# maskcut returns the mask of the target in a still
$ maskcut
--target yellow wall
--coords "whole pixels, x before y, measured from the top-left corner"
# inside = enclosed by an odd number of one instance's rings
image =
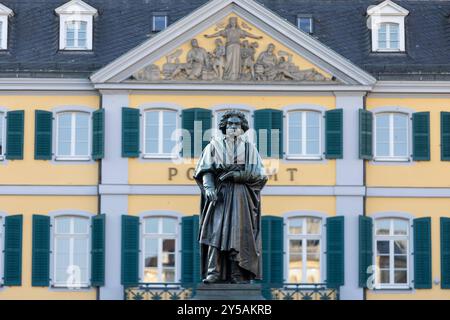
[[[78,106],[89,107],[93,109],[99,108],[99,97],[94,95],[86,96],[48,96],[9,95],[0,97],[0,106],[7,108],[7,111],[20,110],[25,110],[24,156],[24,160],[8,160],[4,163],[0,163],[0,184],[23,185],[29,185],[33,184],[38,185],[95,185],[98,180],[98,163],[77,164],[63,163],[53,163],[50,161],[34,160],[34,139],[35,117],[35,110],[44,110],[51,111],[54,107],[69,106]]]
[[[383,212],[400,212],[410,214],[417,218],[424,217],[432,217],[431,231],[432,239],[432,280],[441,278],[440,271],[440,217],[445,216],[450,218],[450,199],[437,198],[367,198],[367,215],[371,216],[376,213]],[[436,286],[433,282],[433,289],[417,289],[410,293],[389,293],[389,291],[384,290],[378,293],[368,290],[367,293],[367,299],[450,299],[450,290],[440,290],[440,284]]]
[[[138,108],[144,105],[155,103],[169,103],[177,105],[183,108],[192,108],[197,107],[210,109],[217,105],[236,104],[251,106],[256,109],[254,110],[268,108],[281,109],[286,106],[305,104],[321,106],[327,109],[331,109],[335,107],[335,97],[330,95],[318,96],[303,95],[295,96],[271,96],[257,95],[253,96],[243,95],[224,96],[206,95],[181,95],[172,94],[170,95],[130,95],[130,107]],[[193,184],[195,183],[187,178],[187,169],[195,167],[196,159],[189,163],[181,165],[176,165],[171,162],[148,162],[138,159],[129,159],[129,184]],[[278,181],[273,180],[269,181],[269,185],[335,185],[335,160],[329,160],[325,162],[310,163],[303,163],[299,161],[281,161],[279,166]],[[178,175],[174,176],[172,181],[168,180],[169,173],[169,169],[174,167],[178,168]],[[290,181],[291,175],[287,169],[297,169],[294,175],[294,181]],[[267,160],[264,164],[268,165]]]
[[[367,172],[367,186],[418,187],[450,187],[450,163],[440,160],[440,111],[450,111],[450,98],[431,98],[428,96],[417,95],[410,98],[370,97],[367,100],[367,110],[373,110],[379,107],[401,107],[408,108],[416,112],[426,111],[430,112],[430,141],[431,161],[421,161],[404,164],[366,164]]]
[[[303,196],[264,196],[262,199],[262,215],[270,215],[281,216],[288,212],[302,210],[320,212],[331,216],[335,215],[335,197]],[[128,197],[129,213],[132,215],[138,215],[144,212],[156,210],[174,211],[185,215],[199,214],[200,202],[200,195],[196,196],[172,196],[160,195],[156,196],[144,195]]]
[[[91,289],[83,291],[53,291],[49,288],[31,287],[32,257],[32,214],[47,214],[53,211],[68,210],[85,211],[93,214],[97,214],[97,197],[81,196],[0,196],[0,212],[10,215],[19,214],[23,214],[23,238],[22,261],[22,286],[14,287],[6,287],[0,290],[0,300],[13,299],[90,299],[96,299],[96,293],[95,289]]]
[[[275,45],[275,52],[279,58],[280,57],[279,52],[283,51],[293,55],[292,62],[302,70],[313,68],[318,72],[330,80],[331,75],[320,69],[316,66],[306,59],[294,53],[289,49],[278,41],[274,40],[274,38],[263,32],[252,25],[235,14],[231,14],[222,20],[223,27],[219,28],[215,25],[211,26],[194,37],[193,38],[197,39],[199,46],[205,49],[209,52],[214,52],[215,46],[215,38],[204,38],[205,34],[211,35],[223,29],[228,23],[229,17],[238,17],[239,26],[243,22],[251,28],[252,30],[242,29],[255,35],[264,37],[260,40],[250,38],[246,38],[250,43],[257,42],[259,46],[256,50],[255,59],[257,59],[260,53],[266,50],[268,45],[271,43]],[[185,64],[187,54],[192,47],[189,40],[172,52],[174,52],[178,49],[182,49],[182,53],[180,57],[180,62]],[[162,67],[167,61],[166,57],[162,57],[153,64],[158,65],[162,71]],[[224,38],[220,37],[225,45],[226,42]]]

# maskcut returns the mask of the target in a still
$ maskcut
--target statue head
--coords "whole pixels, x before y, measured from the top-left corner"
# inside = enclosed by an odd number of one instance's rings
[[[238,26],[238,22],[237,17],[230,17],[228,27],[233,28],[239,27]]]
[[[267,48],[267,52],[271,54],[273,54],[275,49],[275,45],[271,43],[270,43]]]
[[[194,49],[195,48],[199,47],[197,39],[196,40],[195,38],[191,40],[191,45]]]
[[[238,136],[248,131],[249,127],[248,122],[244,114],[237,110],[229,110],[223,115],[220,121],[219,126],[219,130],[224,134],[228,136]]]

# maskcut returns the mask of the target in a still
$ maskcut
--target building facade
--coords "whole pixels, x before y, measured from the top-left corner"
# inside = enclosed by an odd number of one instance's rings
[[[246,115],[251,129],[247,136],[259,147],[270,180],[262,193],[263,283],[267,289],[319,284],[339,290],[340,299],[450,299],[450,63],[450,44],[448,40],[450,1],[328,1],[255,1],[251,0],[165,1],[49,0],[44,2],[1,0],[0,11],[0,244],[0,299],[124,299],[124,289],[144,283],[189,286],[199,281],[197,233],[200,202],[199,190],[192,176],[198,156],[217,128],[219,118],[227,109],[239,109]]]

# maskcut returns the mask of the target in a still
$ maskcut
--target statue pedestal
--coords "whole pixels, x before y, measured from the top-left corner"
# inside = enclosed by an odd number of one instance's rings
[[[262,295],[261,290],[261,285],[257,284],[229,284],[225,283],[213,284],[202,284],[197,285],[196,294],[193,298],[193,300],[265,300]]]

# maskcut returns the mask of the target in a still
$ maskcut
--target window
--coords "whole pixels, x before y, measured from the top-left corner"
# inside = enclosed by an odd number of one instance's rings
[[[386,49],[391,50],[399,50],[400,41],[399,36],[399,25],[395,23],[383,23],[379,26],[378,33],[378,43],[379,41],[378,47],[381,51]]]
[[[161,15],[154,15],[153,18],[153,31],[155,31],[155,32],[164,30],[167,26],[167,15],[159,14]]]
[[[66,42],[65,49],[87,49],[87,21],[67,21],[66,24]]]
[[[85,287],[89,286],[89,260],[90,246],[89,239],[90,221],[88,218],[73,216],[61,216],[55,218],[54,228],[54,276],[53,278],[55,286],[70,287]]]
[[[147,110],[144,117],[145,125],[144,129],[145,145],[144,157],[151,157],[155,156],[172,157],[176,156],[174,152],[176,145],[176,137],[175,137],[177,126],[177,112],[170,110]]]
[[[297,19],[297,27],[304,32],[311,34],[313,33],[313,19],[312,17],[304,16],[298,16]]]
[[[84,2],[80,0],[72,0],[54,10],[60,18],[60,47],[59,45],[60,50],[93,50],[93,19],[97,14],[97,10]]]
[[[143,246],[143,278],[145,283],[157,283],[176,282],[178,278],[177,269],[178,262],[177,260],[178,242],[177,238],[178,232],[178,219],[169,217],[149,217],[144,219]]]
[[[372,51],[377,52],[405,52],[405,18],[409,13],[409,11],[389,0],[387,0],[377,5],[370,6],[367,10],[368,20],[368,26],[371,31],[372,39]]]
[[[287,278],[289,283],[321,283],[321,233],[322,223],[320,218],[310,217],[297,217],[288,219],[288,274]]]
[[[1,4],[0,5],[0,50],[7,50],[8,48],[8,21],[9,17],[13,16],[14,14],[12,10]]]
[[[86,112],[62,112],[57,115],[57,159],[80,160],[90,160],[89,151],[90,147],[89,143],[90,121],[90,114]]]
[[[309,158],[314,159],[321,158],[321,121],[322,117],[320,112],[312,111],[294,111],[288,113],[288,134],[287,138],[288,142],[287,158]]]
[[[0,112],[0,160],[3,160],[5,153],[5,149],[6,145],[5,140],[5,126],[6,128],[5,119],[5,114],[2,112]]]
[[[409,157],[408,147],[409,143],[409,117],[407,114],[399,113],[382,113],[375,115],[375,160],[394,160],[407,161]]]
[[[376,284],[379,288],[400,287],[409,287],[409,274],[408,270],[409,262],[409,233],[410,225],[407,219],[389,218],[387,219],[379,219],[375,221],[376,230],[375,237],[376,267],[377,267],[375,280]]]

